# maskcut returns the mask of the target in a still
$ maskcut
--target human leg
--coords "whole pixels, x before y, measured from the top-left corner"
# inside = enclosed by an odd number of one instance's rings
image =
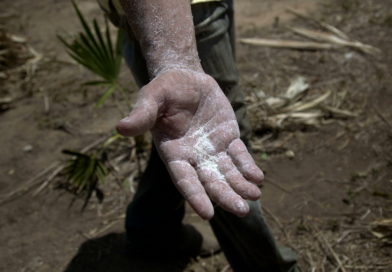
[[[221,209],[217,208],[215,216],[210,223],[224,252],[234,271],[245,271],[249,272],[254,271],[289,272],[299,271],[296,265],[297,257],[295,253],[289,249],[281,250],[277,247],[269,228],[265,222],[258,201],[249,201],[250,212],[245,218],[240,218]]]
[[[246,111],[243,94],[239,86],[239,78],[234,57],[235,56],[232,18],[232,1],[223,1],[225,2],[195,5],[193,11],[198,49],[203,69],[209,74],[215,78],[232,104],[241,130],[241,137],[246,144],[252,130],[246,116]],[[245,218],[240,218],[225,211],[218,207],[215,208],[215,216],[210,222],[226,256],[235,271],[296,271],[296,255],[290,250],[281,251],[277,248],[273,237],[263,217],[259,202],[249,200],[250,212]]]

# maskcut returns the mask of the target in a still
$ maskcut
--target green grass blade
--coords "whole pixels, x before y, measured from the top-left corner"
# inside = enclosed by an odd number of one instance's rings
[[[104,56],[99,48],[95,47],[95,42],[90,40],[87,36],[82,33],[80,33],[79,38],[80,38],[79,45],[80,49],[84,49],[82,50],[87,53],[92,57],[91,59],[96,62],[98,63],[102,63],[105,61],[105,57]]]
[[[111,83],[107,81],[103,81],[97,80],[99,81],[89,81],[82,84],[84,86],[92,86],[103,85],[107,85]]]
[[[120,72],[122,62],[123,58],[123,53],[122,55],[123,48],[123,44],[125,36],[126,35],[124,30],[120,29],[118,29],[116,40],[115,48],[116,64],[116,71],[118,75]]]
[[[106,57],[105,66],[107,73],[108,79],[109,81],[109,77],[112,83],[116,82],[118,77],[119,71],[116,58],[116,55],[114,55],[112,42],[110,36],[108,25],[106,27],[106,39],[104,39],[104,37],[100,30],[96,21],[95,19],[94,21],[94,28],[99,41],[103,51],[104,51]]]
[[[77,62],[93,72],[101,76],[102,76],[101,68],[99,66],[101,62],[100,61],[95,59],[91,54],[91,53],[87,47],[86,49],[86,45],[81,44],[79,40],[75,40],[73,44],[68,43],[62,36],[58,35],[57,36],[60,41],[68,50],[68,54]]]
[[[78,56],[73,53],[69,52],[69,54],[73,59],[86,68],[92,72],[102,77],[104,77],[101,74],[101,70],[95,64],[90,62],[86,62],[83,58],[83,57]]]
[[[99,100],[96,106],[101,106],[107,99],[118,87],[118,83],[117,83],[120,72],[122,60],[122,44],[124,31],[118,30],[116,37],[116,42],[114,45],[108,21],[105,17],[105,29],[99,27],[98,21],[94,19],[90,25],[77,5],[75,0],[71,0],[72,4],[82,26],[82,30],[72,42],[68,42],[63,36],[57,35],[57,36],[60,41],[66,48],[68,53],[72,59],[101,78],[102,80],[91,81],[83,84],[84,85],[96,86],[101,85],[109,85],[109,87]]]
[[[111,38],[110,33],[108,22],[108,20],[109,19],[105,18],[105,24],[106,28],[105,32],[106,36],[106,42],[108,45],[108,49],[110,50],[108,50],[110,54],[112,59],[115,60],[115,56],[116,56],[115,52],[113,50],[113,46]],[[119,29],[118,31],[120,31]]]
[[[100,49],[96,40],[89,26],[80,10],[76,4],[74,0],[72,0],[72,3],[79,19],[82,25],[85,32],[94,45],[97,51],[100,51]],[[103,56],[102,52],[101,51],[100,54],[102,58]]]
[[[65,154],[79,157],[80,156],[85,156],[87,155],[78,152],[66,149],[62,150],[62,153]]]
[[[112,85],[101,97],[97,103],[97,106],[100,107],[101,107],[110,95],[115,91],[116,87],[116,85]]]
[[[93,25],[98,42],[104,56],[104,60],[105,64],[110,65],[110,63],[112,59],[108,46],[103,39],[103,37],[96,20],[93,20]]]

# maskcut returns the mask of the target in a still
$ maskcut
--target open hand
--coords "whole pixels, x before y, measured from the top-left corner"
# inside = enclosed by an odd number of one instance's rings
[[[189,70],[172,69],[161,74],[140,90],[140,95],[135,107],[129,116],[120,121],[117,128],[120,133],[127,136],[135,136],[151,130],[155,144],[162,159],[170,172],[174,184],[198,214],[205,219],[212,219],[214,212],[211,200],[226,210],[240,216],[244,216],[250,211],[246,199],[255,200],[259,198],[261,193],[259,189],[255,184],[260,184],[263,178],[263,173],[257,166],[243,143],[239,138],[239,129],[232,107],[215,80],[206,74]]]

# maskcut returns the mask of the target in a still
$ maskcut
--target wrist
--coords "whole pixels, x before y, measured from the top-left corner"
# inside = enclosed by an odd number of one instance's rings
[[[165,48],[160,52],[156,52],[159,50],[146,50],[145,55],[146,60],[148,64],[148,69],[151,80],[152,79],[165,72],[171,70],[185,70],[199,72],[204,73],[196,49],[191,47],[187,50],[183,50],[180,48]]]

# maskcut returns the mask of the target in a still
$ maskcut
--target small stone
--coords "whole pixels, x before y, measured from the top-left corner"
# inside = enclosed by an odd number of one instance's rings
[[[293,159],[295,156],[295,155],[294,151],[290,150],[287,150],[285,154],[287,158],[288,156],[289,159]]]
[[[31,145],[27,145],[23,147],[23,151],[26,152],[31,152],[33,150],[33,146]]]

